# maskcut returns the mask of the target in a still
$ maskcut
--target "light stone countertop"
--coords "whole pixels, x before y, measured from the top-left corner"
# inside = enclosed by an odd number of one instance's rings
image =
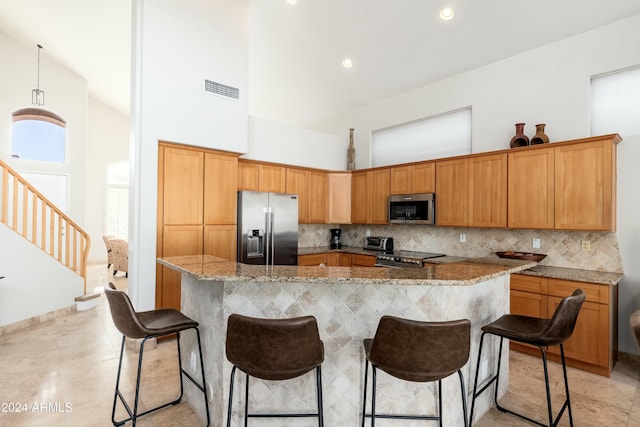
[[[519,274],[550,278],[576,281],[606,285],[616,285],[620,282],[624,275],[620,273],[598,271],[558,267],[538,265],[534,261],[532,266],[518,272]],[[512,266],[519,266],[522,261],[504,258],[500,258],[494,255],[486,257],[478,258],[472,258],[451,256],[447,256],[430,259],[426,263],[431,264],[471,263],[482,264],[495,264],[509,267]],[[371,251],[356,247],[344,247],[340,249],[331,249],[327,246],[323,247],[299,248],[299,255],[303,255],[330,252],[335,251],[355,254],[376,255],[377,251]]]
[[[200,280],[225,281],[290,282],[308,282],[364,284],[465,286],[471,285],[508,274],[518,272],[536,265],[533,261],[517,261],[506,264],[483,263],[462,261],[453,263],[429,264],[424,268],[348,267],[273,266],[251,265],[233,262],[207,255],[158,258],[158,262],[171,268],[194,276]]]

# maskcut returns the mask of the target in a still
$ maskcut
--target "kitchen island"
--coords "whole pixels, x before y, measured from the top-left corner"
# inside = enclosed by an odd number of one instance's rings
[[[358,426],[361,422],[364,358],[362,339],[373,337],[381,315],[391,315],[425,321],[437,321],[467,318],[472,322],[470,362],[462,369],[468,400],[474,374],[481,327],[509,311],[509,274],[535,266],[535,262],[511,261],[496,264],[467,262],[431,264],[422,269],[406,269],[347,267],[254,266],[231,262],[209,256],[163,257],[159,262],[182,273],[182,312],[199,322],[202,336],[206,376],[212,393],[210,407],[213,427],[225,424],[231,366],[225,356],[226,320],[231,313],[238,313],[250,316],[275,318],[311,315],[316,316],[325,350],[325,358],[322,369],[325,426]],[[252,389],[248,405],[255,410],[276,412],[286,407],[294,411],[312,410],[315,404],[314,375],[310,373],[298,379],[279,383],[251,379]],[[424,413],[435,409],[435,386],[400,381],[381,372],[378,378],[378,394],[377,407],[379,412]],[[443,416],[445,425],[463,425],[458,379],[455,375],[443,380]],[[487,340],[480,377],[487,378],[496,365],[497,341]],[[240,425],[244,400],[244,376],[237,376],[234,399],[233,425]],[[261,419],[261,426],[315,426],[317,419]],[[201,398],[190,384],[185,384],[185,397],[203,420],[204,410]],[[188,367],[191,352],[195,350],[195,338],[188,334],[182,334],[183,366]],[[491,405],[491,394],[486,392],[476,406],[479,418]],[[504,352],[500,391],[505,392],[508,378],[508,352]],[[419,422],[386,420],[385,425],[415,426]]]

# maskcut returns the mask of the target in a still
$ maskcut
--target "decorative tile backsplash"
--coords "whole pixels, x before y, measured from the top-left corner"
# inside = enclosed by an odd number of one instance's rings
[[[543,253],[547,254],[541,265],[621,273],[623,269],[616,233],[609,232],[535,230],[474,228],[437,227],[418,225],[342,225],[342,245],[363,247],[367,231],[373,236],[394,237],[394,249],[403,250],[443,253],[451,256],[472,257],[482,257],[491,255],[498,251],[514,251]],[[330,230],[336,225],[322,225],[300,224],[299,229],[299,247],[329,246]],[[590,242],[590,251],[582,251],[581,244],[585,240]],[[535,238],[540,239],[540,249],[534,249],[531,242]],[[460,234],[465,234],[465,243],[460,242]]]

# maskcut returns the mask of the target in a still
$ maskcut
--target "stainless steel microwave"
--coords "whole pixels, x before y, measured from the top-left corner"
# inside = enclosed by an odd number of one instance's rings
[[[403,224],[435,224],[435,193],[425,193],[423,194],[391,195],[388,199],[388,219],[390,223]]]

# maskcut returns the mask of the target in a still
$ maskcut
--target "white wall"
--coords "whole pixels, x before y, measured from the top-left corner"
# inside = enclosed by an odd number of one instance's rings
[[[87,138],[87,123],[88,105],[86,80],[49,58],[46,49],[41,50],[40,81],[40,88],[45,91],[45,105],[41,107],[53,112],[63,118],[67,123],[66,164],[60,164],[29,161],[11,158],[11,114],[20,108],[31,107],[31,91],[36,85],[37,46],[25,46],[0,32],[0,55],[3,59],[0,69],[0,134],[0,157],[18,172],[35,172],[68,175],[68,204],[65,208],[66,213],[80,226],[84,226],[85,188],[85,145]]]
[[[346,165],[348,141],[348,129],[342,137],[265,119],[251,116],[249,120],[249,129],[248,152],[241,158],[254,159],[265,161],[332,170],[346,170]]]
[[[155,308],[157,172],[157,147],[160,140],[243,153],[247,151],[248,115],[247,110],[248,38],[248,0],[192,0],[184,2],[169,0],[134,0],[133,5],[133,57],[132,108],[133,138],[130,157],[131,165],[129,246],[129,293],[137,309],[144,310]],[[205,78],[241,89],[239,102],[203,92]]]
[[[0,280],[0,327],[71,306],[75,303],[74,298],[83,295],[84,287],[83,279],[47,254],[3,224],[0,225],[0,274],[6,278]]]
[[[89,233],[91,240],[91,247],[89,257],[89,262],[107,262],[106,250],[102,238],[105,233],[106,187],[107,168],[111,164],[129,161],[130,118],[93,98],[89,98],[88,111],[88,133],[86,155],[86,200],[84,229]]]
[[[614,24],[542,47],[387,99],[353,110],[316,124],[312,128],[322,131],[337,134],[347,128],[354,126],[358,168],[370,167],[369,141],[371,131],[465,107],[472,106],[472,152],[481,152],[509,148],[509,142],[515,131],[514,123],[526,122],[525,133],[530,136],[535,134],[535,123],[547,123],[546,131],[552,142],[589,136],[589,88],[590,76],[640,64],[640,14]]]
[[[527,123],[525,130],[529,136],[535,133],[535,123],[547,123],[546,131],[552,142],[590,136],[589,107],[589,89],[591,76],[640,64],[640,15],[636,15],[619,22],[515,56],[373,104],[343,114],[315,125],[315,129],[336,134],[347,127],[354,127],[356,136],[357,168],[364,168],[370,165],[370,131],[472,105],[472,152],[482,152],[507,148],[518,121]],[[619,346],[621,351],[638,353],[628,326],[629,315],[640,306],[640,226],[639,205],[636,186],[640,179],[640,140],[629,138],[618,145],[618,235],[625,276],[620,286],[619,329]]]

